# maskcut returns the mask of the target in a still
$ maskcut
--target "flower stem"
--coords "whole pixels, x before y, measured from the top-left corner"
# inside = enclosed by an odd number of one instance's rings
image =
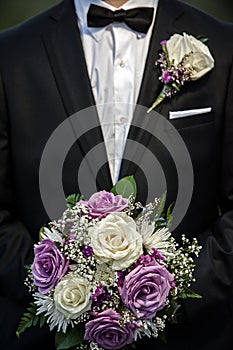
[[[147,113],[149,113],[163,101],[166,97],[166,86],[165,84],[162,90],[158,96],[155,101],[152,105],[147,111]]]

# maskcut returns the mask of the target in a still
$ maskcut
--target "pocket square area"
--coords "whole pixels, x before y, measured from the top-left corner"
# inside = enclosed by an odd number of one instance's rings
[[[170,121],[172,119],[182,118],[192,116],[203,114],[211,112],[212,108],[213,107],[205,107],[207,108],[202,108],[194,109],[179,111],[170,111],[169,113],[169,117]]]

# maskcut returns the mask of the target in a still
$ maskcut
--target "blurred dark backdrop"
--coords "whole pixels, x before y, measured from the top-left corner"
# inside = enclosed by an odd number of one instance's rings
[[[59,0],[0,0],[0,30],[7,28],[16,24],[30,17],[61,1]],[[233,0],[182,0],[191,4],[196,7],[201,9],[206,12],[218,18],[226,21],[233,22]]]

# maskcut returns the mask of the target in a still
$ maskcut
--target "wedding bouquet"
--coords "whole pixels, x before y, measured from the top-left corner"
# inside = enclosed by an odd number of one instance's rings
[[[133,177],[128,177],[119,181],[110,192],[100,191],[93,194],[87,201],[79,195],[72,195],[67,198],[68,207],[59,220],[51,222],[40,230],[40,241],[34,246],[34,261],[28,268],[28,276],[25,282],[33,296],[33,301],[25,314],[21,318],[17,332],[18,337],[27,328],[38,323],[42,326],[46,321],[51,330],[56,329],[55,349],[125,349],[144,336],[149,337],[163,336],[166,325],[173,317],[179,305],[179,299],[200,296],[189,289],[193,281],[194,257],[198,255],[201,248],[195,238],[190,242],[184,235],[180,245],[176,242],[169,229],[171,222],[171,209],[164,213],[165,195],[144,206],[135,201],[136,191],[136,184]]]

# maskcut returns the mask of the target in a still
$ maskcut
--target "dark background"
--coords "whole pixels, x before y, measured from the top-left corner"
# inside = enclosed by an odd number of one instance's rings
[[[61,1],[59,0],[0,0],[0,30],[10,27],[46,9]],[[185,2],[189,3],[198,8],[218,18],[229,22],[233,22],[233,0],[182,0]]]

